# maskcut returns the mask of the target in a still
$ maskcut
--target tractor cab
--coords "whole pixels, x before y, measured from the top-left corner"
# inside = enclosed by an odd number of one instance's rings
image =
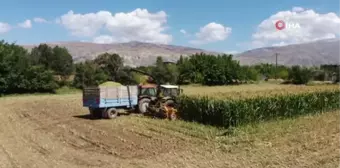
[[[160,86],[161,90],[161,96],[164,97],[176,97],[180,95],[181,91],[177,85],[162,85]]]
[[[140,84],[138,87],[138,93],[139,97],[155,97],[157,94],[157,85],[151,84]]]

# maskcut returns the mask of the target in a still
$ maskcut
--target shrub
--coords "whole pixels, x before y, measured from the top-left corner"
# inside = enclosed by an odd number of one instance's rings
[[[297,66],[293,66],[291,70],[289,72],[289,78],[293,84],[307,84],[310,80],[312,78],[312,74],[311,70],[307,69],[309,68]]]

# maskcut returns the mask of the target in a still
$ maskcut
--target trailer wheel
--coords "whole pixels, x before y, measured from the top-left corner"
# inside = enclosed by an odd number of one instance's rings
[[[101,118],[101,113],[100,109],[89,108],[90,116],[92,119],[96,119]]]
[[[151,100],[147,98],[143,98],[145,99],[141,99],[138,103],[138,108],[140,113],[145,114],[147,111],[147,109]]]
[[[117,117],[118,115],[118,111],[114,108],[111,108],[107,109],[105,112],[104,110],[104,114],[103,117],[108,119],[112,119]]]

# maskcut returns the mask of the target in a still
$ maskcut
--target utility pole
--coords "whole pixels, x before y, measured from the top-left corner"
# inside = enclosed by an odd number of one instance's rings
[[[82,88],[84,89],[85,86],[84,81],[84,70],[82,73]]]
[[[277,78],[277,72],[278,58],[278,53],[275,53],[276,66],[275,67],[275,81]]]

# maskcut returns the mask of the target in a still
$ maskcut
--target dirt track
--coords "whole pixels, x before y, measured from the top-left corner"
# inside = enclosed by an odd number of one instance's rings
[[[0,105],[1,112],[0,117],[0,167],[113,167],[144,167],[147,165],[153,167],[163,167],[171,163],[171,159],[176,159],[177,165],[181,165],[180,160],[185,158],[186,153],[193,153],[196,149],[191,147],[198,143],[203,143],[203,141],[170,130],[166,127],[162,128],[150,119],[141,118],[136,116],[124,116],[116,120],[90,120],[87,115],[88,111],[81,107],[79,96],[54,96],[50,97],[46,96],[41,97],[33,96],[18,98],[14,97],[2,99]],[[196,166],[203,166],[202,161]]]

